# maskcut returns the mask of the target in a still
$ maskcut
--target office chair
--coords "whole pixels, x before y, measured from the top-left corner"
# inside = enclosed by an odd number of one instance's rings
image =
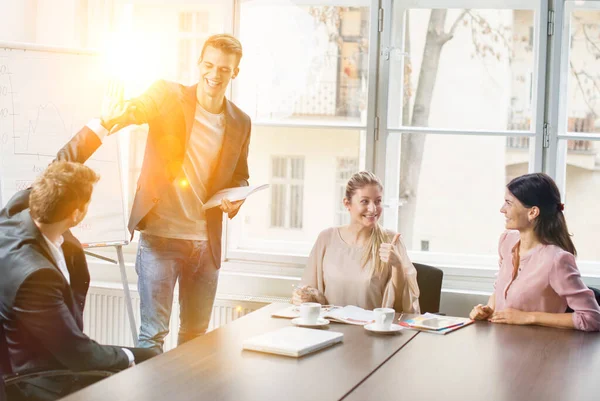
[[[600,307],[600,290],[596,288],[592,287],[588,287],[589,289],[593,291],[596,301]],[[566,308],[568,309],[564,312],[567,313],[573,313],[574,311],[569,307]]]
[[[13,372],[10,362],[7,341],[4,332],[4,325],[2,319],[0,319],[0,401],[7,401],[7,393],[10,393],[11,388],[22,382],[35,378],[46,377],[54,377],[69,376],[74,378],[91,377],[95,377],[99,379],[107,377],[117,372],[96,370],[90,371],[75,372],[68,370],[53,370],[31,369],[17,373]]]
[[[427,265],[417,263],[413,263],[417,271],[417,282],[419,287],[420,293],[419,301],[421,313],[439,313],[441,292],[443,277],[443,270]]]

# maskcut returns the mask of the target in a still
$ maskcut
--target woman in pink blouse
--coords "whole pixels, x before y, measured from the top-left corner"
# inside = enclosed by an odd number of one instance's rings
[[[303,286],[295,290],[293,296],[293,303],[314,302],[344,306],[353,305],[369,310],[380,307],[390,307],[399,312],[419,313],[419,291],[416,279],[416,270],[408,256],[399,234],[383,230],[378,222],[382,212],[382,196],[383,186],[376,176],[368,172],[360,172],[353,175],[348,182],[343,203],[349,212],[351,220],[349,225],[329,228],[321,232],[312,250],[301,282]]]
[[[486,305],[478,305],[469,313],[472,319],[490,321],[496,323],[527,325],[538,325],[587,331],[600,331],[600,308],[591,290],[583,283],[575,261],[576,251],[568,231],[558,188],[550,177],[541,173],[533,173],[514,178],[507,186],[505,193],[505,202],[500,211],[506,216],[506,231],[501,237],[499,243],[499,272],[494,291]],[[565,314],[568,306],[575,312]]]

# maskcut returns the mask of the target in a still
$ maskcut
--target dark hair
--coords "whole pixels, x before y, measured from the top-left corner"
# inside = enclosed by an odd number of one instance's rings
[[[569,233],[564,215],[562,211],[564,206],[561,202],[559,189],[551,177],[543,173],[533,173],[517,177],[510,181],[506,188],[527,208],[537,206],[540,211],[534,226],[534,231],[540,242],[546,245],[551,244],[555,245],[576,256],[576,250]]]
[[[90,168],[78,163],[63,161],[58,161],[51,164],[34,182],[29,197],[30,214],[33,218],[45,224],[55,223],[65,219],[77,209],[82,210],[91,198],[94,184],[99,180],[99,176]]]

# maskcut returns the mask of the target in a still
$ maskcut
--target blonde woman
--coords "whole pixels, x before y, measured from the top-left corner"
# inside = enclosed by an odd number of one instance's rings
[[[382,197],[383,187],[379,179],[371,172],[360,172],[353,175],[348,182],[343,202],[351,217],[350,225],[329,228],[321,232],[312,250],[299,288],[293,291],[293,301],[296,305],[305,302],[317,302],[322,304],[353,305],[369,310],[380,307],[392,307],[398,312],[419,313],[419,290],[416,277],[416,270],[408,256],[400,235],[383,229],[379,224],[382,211]]]

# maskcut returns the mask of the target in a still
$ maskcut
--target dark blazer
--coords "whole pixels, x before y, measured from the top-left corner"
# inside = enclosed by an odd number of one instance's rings
[[[127,356],[120,347],[101,345],[92,340],[83,333],[83,311],[90,278],[84,253],[78,240],[69,232],[65,233],[62,248],[70,277],[70,285],[59,270],[41,233],[31,218],[28,207],[30,190],[25,190],[17,193],[0,213],[0,321],[4,338],[0,339],[0,344],[7,348],[10,366],[2,366],[3,373],[18,373],[27,369],[67,369],[75,371],[90,370],[118,370],[127,368],[129,364]],[[36,386],[48,389],[53,393],[61,394],[65,386],[72,386],[67,380],[37,379]],[[141,350],[132,349],[137,362],[150,357]]]
[[[131,235],[135,229],[143,229],[145,225],[144,219],[155,205],[159,202],[166,186],[171,185],[181,171],[188,141],[193,126],[197,101],[196,94],[197,85],[187,86],[161,80],[156,82],[141,96],[133,101],[144,116],[144,120],[149,124],[149,130],[141,173],[139,178],[128,225]],[[207,199],[222,189],[248,185],[249,174],[247,161],[251,129],[251,122],[249,117],[229,100],[224,99],[224,107],[226,126],[222,146],[218,161],[209,181],[206,185],[208,189]],[[101,145],[95,134],[84,127],[59,153],[59,159],[75,161],[84,160]],[[220,268],[221,256],[222,212],[218,207],[207,210],[206,214],[209,243],[216,267]]]

